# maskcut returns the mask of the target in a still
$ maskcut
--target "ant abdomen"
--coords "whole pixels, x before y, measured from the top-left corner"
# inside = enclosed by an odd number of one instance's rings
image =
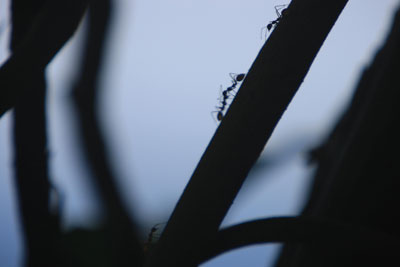
[[[244,73],[236,75],[236,81],[240,82],[240,81],[244,80],[245,76],[245,74]]]
[[[219,111],[217,114],[217,119],[218,121],[222,121],[223,117],[223,115],[222,111]]]
[[[237,83],[238,82],[242,81],[244,79],[245,75],[244,73],[239,74],[233,73],[231,73],[229,74],[232,79],[233,86],[235,87]]]

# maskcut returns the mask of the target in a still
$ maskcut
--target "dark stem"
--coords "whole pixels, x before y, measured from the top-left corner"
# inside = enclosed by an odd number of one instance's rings
[[[314,178],[314,184],[307,204],[302,214],[306,216],[314,216],[343,221],[350,224],[361,225],[391,234],[396,238],[400,237],[399,225],[400,221],[396,212],[397,204],[400,200],[399,188],[400,184],[397,166],[398,162],[398,153],[400,146],[399,115],[400,81],[399,77],[400,61],[400,9],[398,9],[393,22],[392,27],[384,43],[377,52],[371,64],[366,67],[356,88],[350,104],[323,145],[314,153],[315,159],[319,164]],[[393,252],[390,248],[371,251],[364,253],[346,253],[346,251],[338,251],[329,246],[307,246],[296,244],[287,244],[282,251],[276,265],[280,267],[307,266],[390,266],[399,265],[398,252]]]
[[[51,266],[55,262],[56,254],[53,248],[59,233],[59,227],[56,213],[52,214],[49,209],[49,200],[51,188],[50,181],[48,174],[46,127],[45,112],[45,89],[44,72],[35,74],[37,77],[26,91],[23,98],[20,98],[15,107],[14,114],[14,133],[15,159],[16,181],[18,200],[26,244],[26,260],[27,266]]]
[[[37,13],[28,16],[24,10],[16,16],[23,19],[31,18],[29,25],[21,27],[27,32],[13,34],[13,38],[18,38],[18,42],[13,40],[13,52],[9,59],[0,67],[0,117],[7,111],[15,106],[16,102],[19,97],[23,97],[23,92],[21,88],[29,87],[36,78],[37,73],[43,72],[48,63],[53,59],[56,54],[74,33],[82,17],[87,5],[88,0],[57,0],[53,1],[45,1],[42,6],[36,5],[37,1],[30,1],[33,3],[28,3],[18,4],[19,10],[29,9],[30,5],[35,8]],[[40,6],[40,9],[36,8]]]
[[[55,245],[59,236],[58,214],[50,211],[49,206],[51,187],[48,172],[48,165],[46,112],[45,103],[46,87],[44,70],[39,69],[34,72],[29,73],[30,84],[14,84],[13,89],[24,93],[16,103],[14,113],[14,128],[15,168],[18,202],[25,242],[25,254],[24,264],[31,267],[38,266],[52,266],[59,261]],[[43,7],[46,1],[36,1],[27,3],[26,1],[14,0],[12,4],[12,16],[11,51],[15,52],[28,33],[33,22]],[[16,79],[26,79],[22,73],[12,73]]]
[[[259,156],[285,110],[301,84],[321,46],[348,0],[331,0],[322,2],[318,0],[293,0],[281,20],[260,52],[248,73],[236,97],[200,161],[173,213],[169,222],[155,250],[154,254],[147,263],[146,267],[165,266],[190,266],[195,265],[194,259],[198,249],[206,246],[205,242],[214,236],[251,168]]]
[[[315,218],[297,217],[278,217],[251,221],[228,227],[219,231],[214,239],[210,240],[204,250],[200,252],[198,265],[212,258],[228,251],[246,246],[265,243],[311,243],[323,246],[327,244],[341,248],[354,251],[359,250],[370,250],[389,246],[393,247],[398,246],[398,240],[387,234],[374,231],[364,227],[349,225],[344,223],[325,220]]]

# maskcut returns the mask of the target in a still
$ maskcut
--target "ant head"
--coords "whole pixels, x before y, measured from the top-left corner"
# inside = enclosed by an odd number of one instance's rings
[[[271,23],[270,23],[266,26],[268,31],[270,31],[272,28],[273,24]]]
[[[236,81],[240,82],[241,81],[244,79],[246,74],[242,73],[237,75],[236,76]]]
[[[285,9],[281,10],[281,16],[284,16],[287,12],[287,8],[283,8]]]

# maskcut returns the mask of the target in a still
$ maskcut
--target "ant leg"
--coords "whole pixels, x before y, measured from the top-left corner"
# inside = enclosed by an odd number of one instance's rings
[[[238,75],[235,73],[229,73],[230,78],[231,76],[232,81],[236,81],[236,77]]]
[[[236,86],[230,86],[232,87],[228,87],[227,90],[227,92],[231,95],[229,96],[233,96],[232,97],[236,95],[237,92],[234,90]],[[234,94],[231,93],[232,91],[233,93]]]
[[[267,34],[268,30],[267,31],[268,27],[266,26],[265,26],[261,28],[260,37],[261,41],[263,37],[263,33],[265,32],[264,37],[266,39],[267,38]],[[265,31],[264,30],[265,28]]]
[[[220,85],[219,98],[218,96],[217,100],[220,101],[224,98],[223,94],[224,90],[223,91],[222,85]]]
[[[236,78],[237,74],[235,73],[229,73],[230,78],[231,76],[231,81],[233,85],[232,85],[233,87],[236,83]]]

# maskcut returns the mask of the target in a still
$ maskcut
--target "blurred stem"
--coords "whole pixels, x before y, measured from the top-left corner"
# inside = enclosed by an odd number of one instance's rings
[[[399,238],[399,219],[396,210],[400,201],[398,171],[398,152],[400,148],[399,135],[399,113],[400,81],[399,77],[400,61],[400,9],[397,9],[390,31],[385,41],[376,54],[372,62],[365,70],[361,77],[349,106],[334,129],[316,155],[319,164],[314,177],[314,184],[306,206],[302,213],[306,216],[320,216],[353,224],[358,224],[389,233],[394,237]],[[347,253],[333,249],[329,246],[306,246],[294,244],[289,244],[284,247],[275,266],[347,266],[351,265],[364,266],[392,266],[399,265],[398,254],[386,249],[364,252],[359,254]]]
[[[231,106],[203,156],[182,195],[172,215],[152,256],[147,263],[146,267],[165,266],[195,266],[196,255],[202,252],[207,245],[206,241],[213,238],[252,166],[259,156],[278,122],[306,75],[314,59],[328,34],[348,0],[330,0],[326,1],[312,0],[293,0],[276,28],[272,33],[253,64]]]
[[[113,256],[116,266],[138,266],[142,265],[143,253],[143,248],[139,243],[135,231],[133,222],[124,206],[121,196],[117,187],[115,176],[113,175],[111,165],[107,157],[108,153],[105,144],[96,110],[99,96],[98,75],[101,64],[101,60],[104,50],[105,38],[109,23],[112,6],[110,0],[90,1],[88,16],[89,27],[87,33],[82,64],[81,74],[73,91],[73,95],[77,110],[79,114],[78,119],[80,132],[84,146],[84,151],[89,163],[89,165],[94,177],[94,184],[97,185],[106,210],[107,222],[110,229],[110,237]]]
[[[14,139],[15,153],[16,183],[18,195],[18,200],[22,221],[22,225],[25,236],[26,246],[26,262],[27,266],[52,266],[56,260],[56,255],[54,247],[59,231],[58,221],[56,215],[52,215],[49,209],[50,185],[50,179],[48,175],[46,123],[45,114],[45,89],[44,72],[38,72],[31,85],[20,99],[15,107],[14,114]]]
[[[54,0],[52,1],[45,1],[41,7],[38,1],[18,1],[19,12],[18,17],[24,19],[30,18],[29,25],[23,27],[25,31],[24,33],[13,34],[13,38],[18,36],[18,43],[13,42],[13,52],[9,59],[0,67],[0,117],[7,111],[15,106],[18,99],[25,96],[22,88],[29,88],[31,84],[35,79],[37,74],[43,72],[48,63],[53,59],[56,54],[73,34],[76,30],[86,8],[88,0]],[[27,14],[30,7],[34,7],[37,13],[33,15]]]
[[[15,168],[18,202],[24,235],[26,252],[24,264],[31,267],[42,266],[52,266],[59,261],[55,245],[59,236],[58,214],[52,214],[49,209],[50,193],[51,189],[48,171],[47,134],[45,99],[46,91],[45,73],[42,68],[28,74],[30,82],[29,84],[13,84],[13,90],[23,92],[23,96],[16,102],[14,113],[14,128]],[[18,49],[44,5],[45,1],[28,2],[19,0],[12,0],[12,18],[11,49],[13,53]],[[29,79],[22,73],[12,73],[16,79]]]

